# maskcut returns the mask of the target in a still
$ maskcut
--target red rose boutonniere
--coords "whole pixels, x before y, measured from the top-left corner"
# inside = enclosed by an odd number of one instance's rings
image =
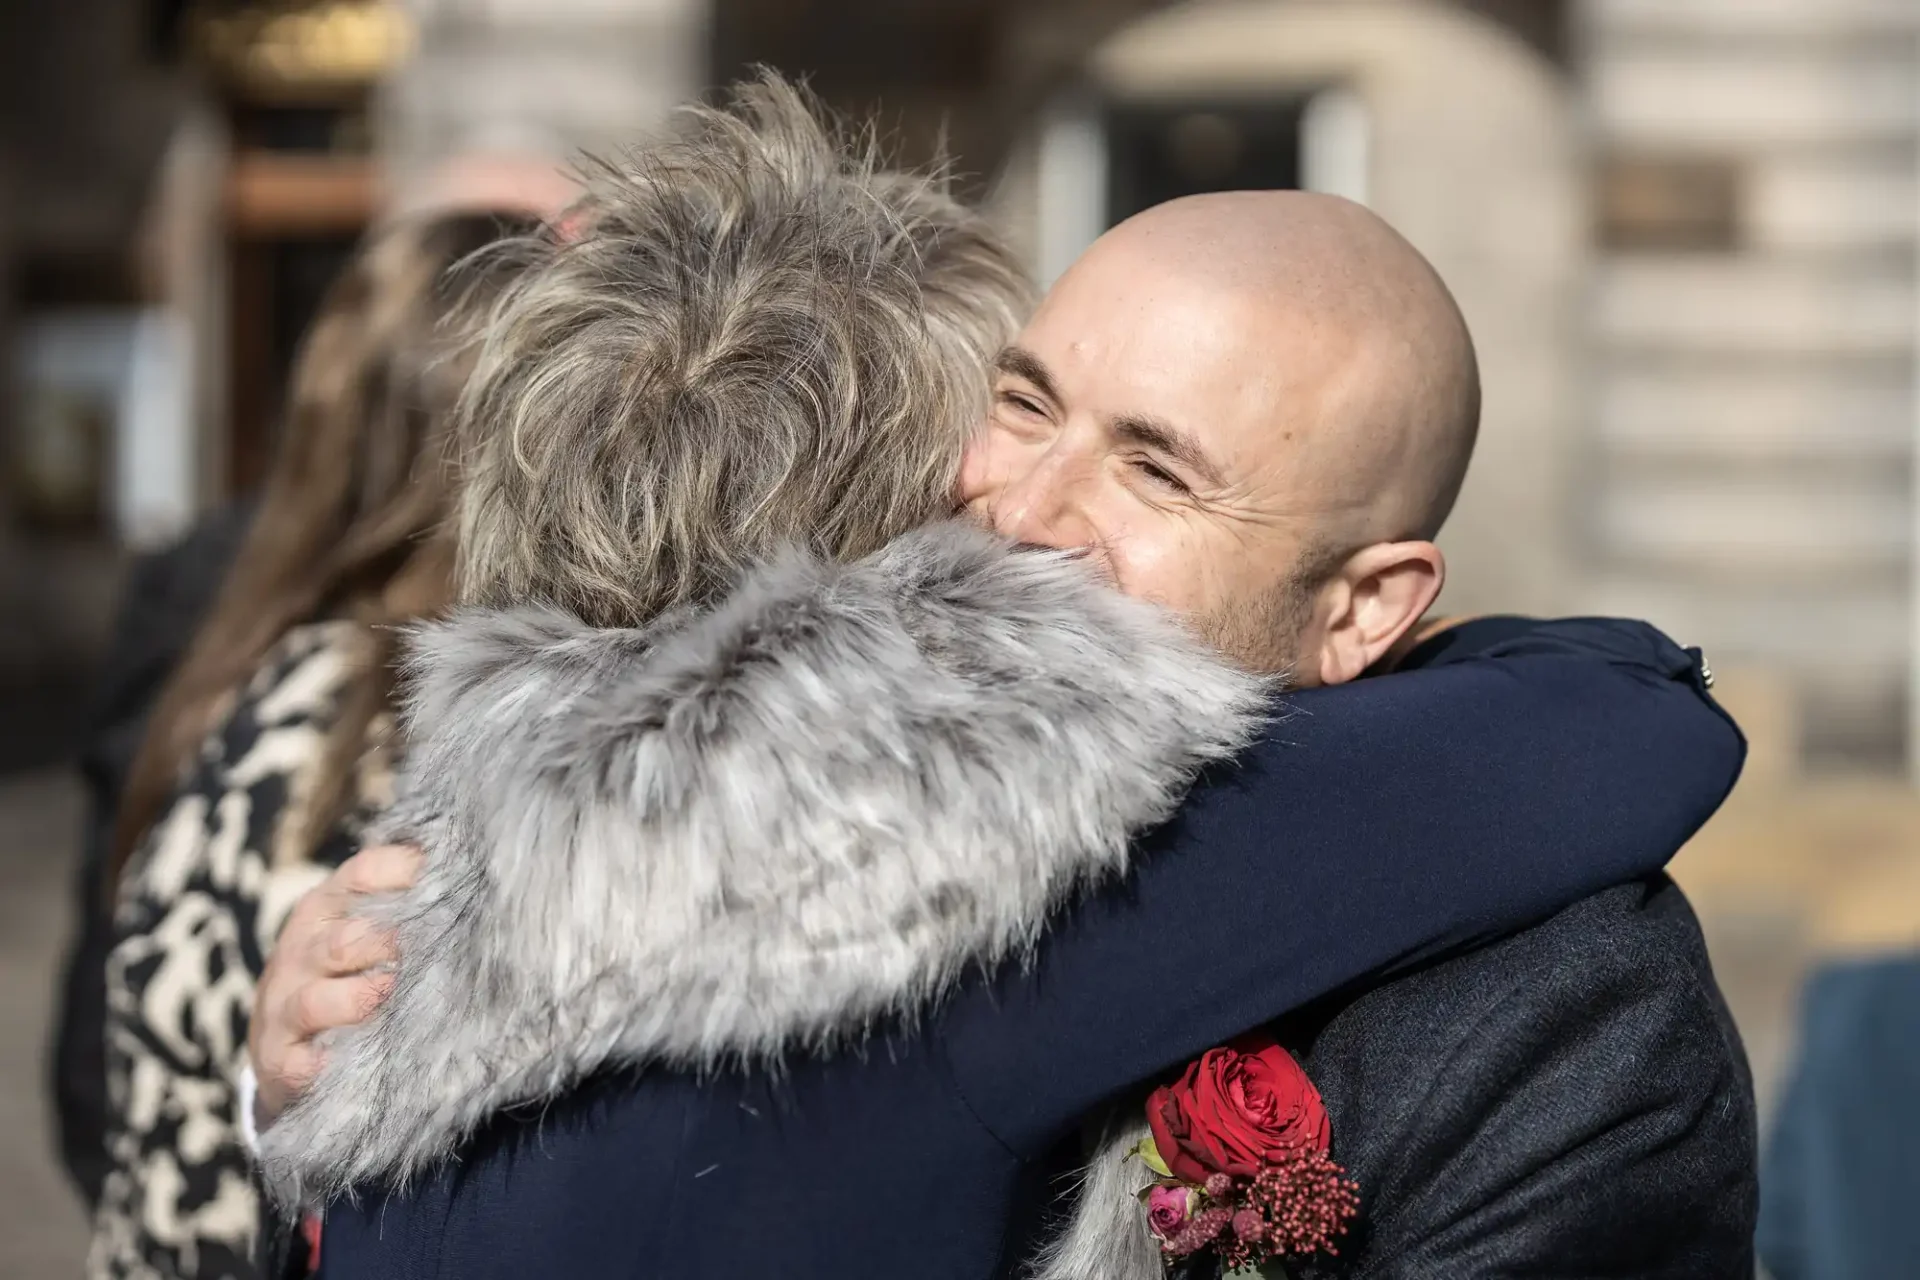
[[[1176,1082],[1156,1090],[1147,1101],[1147,1117],[1152,1133],[1135,1151],[1161,1178],[1143,1194],[1151,1229],[1170,1263],[1210,1249],[1229,1270],[1249,1269],[1290,1256],[1338,1252],[1334,1244],[1358,1209],[1358,1187],[1330,1157],[1331,1126],[1318,1091],[1291,1055],[1268,1035],[1255,1033],[1201,1055]]]

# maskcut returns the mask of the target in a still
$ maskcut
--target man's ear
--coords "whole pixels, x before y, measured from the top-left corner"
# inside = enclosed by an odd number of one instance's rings
[[[1326,622],[1319,654],[1320,683],[1340,684],[1357,678],[1387,653],[1429,610],[1445,582],[1445,560],[1439,549],[1428,541],[1373,544],[1354,554],[1335,576],[1335,590],[1322,596],[1335,606]]]

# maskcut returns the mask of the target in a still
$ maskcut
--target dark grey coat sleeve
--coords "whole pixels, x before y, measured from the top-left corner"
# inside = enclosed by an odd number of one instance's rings
[[[1305,1063],[1326,1097],[1334,1123],[1335,1153],[1362,1185],[1363,1220],[1337,1264],[1308,1273],[1376,1278],[1612,1277],[1751,1280],[1756,1206],[1756,1127],[1751,1081],[1743,1050],[1712,977],[1696,919],[1678,889],[1663,879],[1598,894],[1525,933],[1379,986],[1340,1010],[1311,1040]]]

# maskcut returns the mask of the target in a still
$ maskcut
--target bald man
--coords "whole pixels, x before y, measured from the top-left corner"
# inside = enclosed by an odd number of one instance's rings
[[[1346,200],[1294,191],[1192,196],[1140,214],[1103,237],[1053,288],[1016,343],[1000,355],[990,428],[967,454],[962,498],[1006,535],[1034,544],[1090,548],[1124,589],[1191,615],[1218,646],[1253,669],[1289,673],[1298,687],[1354,680],[1389,651],[1433,604],[1444,580],[1444,559],[1432,543],[1458,494],[1472,450],[1479,412],[1478,374],[1467,328],[1443,283],[1416,251],[1376,216]]]
[[[1176,820],[1141,839],[1129,875],[1055,919],[1030,962],[974,974],[913,1017],[851,1029],[839,1054],[789,1056],[777,1070],[677,1070],[649,1061],[495,1119],[446,1170],[330,1209],[321,1254],[325,1274],[363,1278],[555,1276],[975,1280],[1023,1275],[1055,1239],[1048,1277],[1123,1280],[1161,1268],[1130,1193],[1103,1234],[1097,1215],[1120,1155],[1079,1144],[1082,1123],[1138,1113],[1138,1091],[1212,1046],[1275,1021],[1318,1079],[1335,1116],[1335,1154],[1360,1178],[1365,1217],[1341,1255],[1346,1273],[1377,1276],[1736,1275],[1749,1228],[1739,1202],[1752,1150],[1741,1063],[1716,1009],[1693,921],[1654,874],[1722,798],[1740,758],[1738,734],[1706,697],[1698,658],[1638,623],[1481,621],[1423,638],[1419,628],[1445,577],[1433,539],[1462,481],[1478,407],[1470,342],[1444,287],[1402,240],[1354,205],[1258,194],[1177,203],[1119,227],[1061,282],[1000,362],[992,420],[966,457],[961,495],[970,511],[1020,541],[1086,550],[1121,589],[1180,612],[1244,666],[1294,677],[1276,729],[1192,790]],[[1048,788],[1024,772],[1004,786]]]
[[[1149,210],[1107,233],[1052,289],[1015,344],[999,356],[991,423],[967,455],[962,494],[974,512],[1022,543],[1089,549],[1125,590],[1187,613],[1218,646],[1254,669],[1288,673],[1297,687],[1345,684],[1409,642],[1443,586],[1446,562],[1434,542],[1463,483],[1477,428],[1480,392],[1471,337],[1452,297],[1427,261],[1376,215],[1345,199],[1297,192],[1244,192],[1186,198]],[[1603,893],[1522,934],[1294,1018],[1282,1028],[1328,1099],[1339,1155],[1370,1193],[1365,1229],[1338,1271],[1381,1276],[1582,1275],[1750,1276],[1757,1197],[1754,1103],[1748,1067],[1689,906],[1669,880],[1658,877]],[[1111,1257],[1084,1273],[1118,1274]]]

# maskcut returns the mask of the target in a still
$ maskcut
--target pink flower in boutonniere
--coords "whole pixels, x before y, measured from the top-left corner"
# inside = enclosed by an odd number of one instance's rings
[[[1150,1226],[1157,1237],[1169,1239],[1178,1233],[1190,1216],[1192,1195],[1189,1188],[1182,1186],[1155,1185],[1150,1191],[1147,1204]]]

